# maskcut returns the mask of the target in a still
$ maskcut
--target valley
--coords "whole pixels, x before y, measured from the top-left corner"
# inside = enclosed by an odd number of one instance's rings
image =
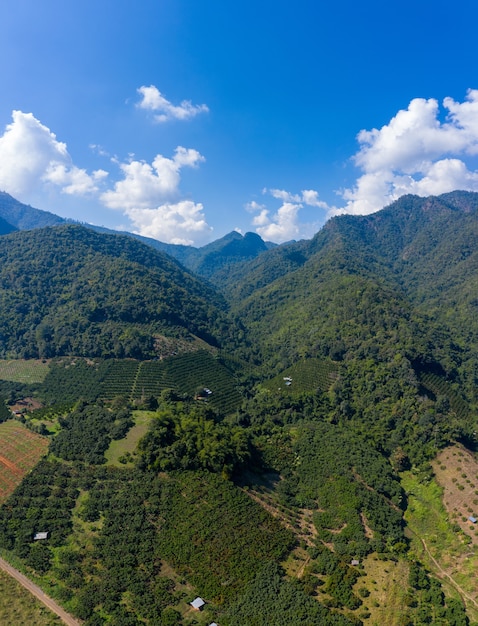
[[[95,231],[77,224],[41,224],[42,214],[15,206],[38,225],[23,231],[4,206],[0,216],[13,227],[0,236],[0,533],[1,555],[34,581],[85,626],[174,624],[358,626],[471,625],[478,623],[478,550],[477,371],[478,203],[477,194],[456,192],[432,198],[405,197],[371,217],[334,217],[312,240],[271,247],[256,236],[231,235],[195,252],[184,246],[162,250],[134,237]],[[200,612],[190,605],[199,595],[206,603]]]

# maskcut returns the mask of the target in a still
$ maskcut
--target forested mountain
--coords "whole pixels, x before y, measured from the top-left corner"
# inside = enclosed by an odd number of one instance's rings
[[[0,235],[8,234],[15,231],[16,229],[15,227],[2,218],[0,218]]]
[[[232,265],[255,258],[264,251],[276,245],[271,243],[265,243],[256,233],[246,233],[244,236],[235,231],[211,243],[199,248],[191,246],[165,243],[152,238],[146,237],[133,233],[115,231],[106,227],[90,224],[80,224],[101,234],[122,234],[133,238],[155,249],[170,255],[195,273],[214,282],[214,276],[222,271],[229,269]],[[5,192],[0,192],[0,235],[7,234],[16,230],[28,230],[70,223],[78,223],[71,220],[67,220],[49,212],[37,209],[18,201]]]
[[[27,230],[63,224],[66,220],[52,213],[34,208],[18,201],[7,193],[0,191],[0,217],[14,227],[10,230]]]
[[[342,382],[336,388],[342,407],[336,419],[345,423],[351,416],[358,417],[365,428],[382,431],[382,446],[393,450],[395,441],[410,447],[420,439],[419,449],[423,452],[427,440],[450,427],[450,422],[435,416],[427,425],[428,435],[416,432],[411,436],[411,413],[422,414],[425,405],[417,400],[422,376],[427,372],[435,372],[475,407],[477,401],[476,390],[478,319],[475,312],[478,281],[478,233],[477,194],[456,192],[437,198],[405,197],[378,213],[364,217],[343,216],[332,219],[312,240],[284,246],[265,253],[250,263],[233,269],[229,280],[223,287],[234,312],[249,330],[252,344],[268,363],[279,370],[304,357],[328,357],[343,364]],[[459,426],[469,433],[475,428],[473,420]],[[391,424],[387,416],[391,412],[396,416]]]
[[[257,235],[233,233],[201,249],[177,248],[200,278],[168,255],[127,235],[99,233],[79,225],[62,225],[0,236],[0,368],[1,421],[12,421],[9,406],[21,407],[15,418],[50,439],[49,456],[30,472],[0,510],[0,547],[33,571],[86,626],[179,624],[355,626],[382,623],[392,626],[469,626],[477,616],[474,587],[456,576],[465,563],[478,563],[476,462],[471,451],[477,448],[478,297],[478,194],[456,192],[437,197],[406,196],[378,213],[365,217],[341,216],[330,220],[312,240],[268,248]],[[465,494],[454,507],[433,482],[432,461],[452,444],[473,470],[456,461],[457,474],[448,481]],[[191,345],[187,354],[162,354],[157,345],[169,339]],[[432,497],[438,501],[439,519],[426,527]],[[198,594],[208,601],[202,613],[195,613],[189,603]],[[36,364],[4,360],[8,357],[42,357]],[[34,541],[38,529],[49,530],[49,541]],[[8,454],[21,437],[18,432],[2,453]],[[443,459],[439,471],[451,474]]]
[[[10,356],[43,357],[65,354],[78,354],[102,356],[155,356],[154,339],[160,334],[186,336],[192,334],[216,346],[229,336],[229,324],[224,313],[225,303],[210,287],[190,274],[171,258],[128,237],[117,235],[101,235],[81,226],[66,225],[17,233],[0,237],[0,314],[2,321],[0,336],[1,354]]]

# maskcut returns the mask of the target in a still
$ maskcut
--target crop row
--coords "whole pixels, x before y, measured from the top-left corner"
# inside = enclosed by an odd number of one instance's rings
[[[298,362],[285,370],[279,375],[264,383],[264,386],[275,391],[279,389],[283,391],[287,390],[291,393],[310,393],[318,390],[324,392],[328,390],[337,374],[337,366],[331,361],[315,359],[311,358]]]
[[[469,416],[470,412],[468,405],[463,398],[458,395],[449,382],[442,377],[431,372],[426,372],[420,377],[420,381],[423,386],[431,391],[436,396],[442,396],[448,399],[451,408],[456,413],[458,417],[463,418]]]
[[[16,486],[20,483],[24,475],[35,466],[41,457],[46,453],[48,445],[48,440],[28,430],[17,422],[11,420],[0,425],[0,438],[2,442],[1,454],[3,458],[0,462],[0,503],[4,501],[13,491]]]
[[[8,381],[30,384],[43,382],[49,371],[49,362],[42,360],[0,360],[0,379]]]

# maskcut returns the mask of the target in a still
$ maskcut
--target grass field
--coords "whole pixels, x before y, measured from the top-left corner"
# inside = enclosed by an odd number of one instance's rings
[[[365,588],[370,592],[369,596],[363,599],[363,606],[357,610],[357,615],[366,610],[371,614],[363,623],[373,626],[401,626],[404,616],[407,612],[405,598],[408,588],[409,565],[405,560],[391,561],[379,560],[376,555],[372,554],[367,557],[363,563],[365,575],[358,580],[355,587],[358,596],[360,597],[359,588]]]
[[[15,580],[3,571],[0,571],[0,624],[7,626],[55,626],[63,624],[62,620],[51,612],[31,594],[25,589]]]
[[[0,504],[4,502],[11,494],[27,472],[32,469],[46,452],[49,444],[48,439],[30,431],[14,419],[0,424]]]
[[[39,383],[43,382],[49,370],[49,363],[44,360],[0,360],[0,379],[3,380],[22,383]]]
[[[126,465],[119,462],[119,459],[127,453],[132,454],[135,450],[139,441],[146,433],[154,413],[147,411],[139,411],[133,413],[135,423],[124,438],[120,440],[112,441],[108,449],[105,454],[108,465],[120,466],[124,467]]]

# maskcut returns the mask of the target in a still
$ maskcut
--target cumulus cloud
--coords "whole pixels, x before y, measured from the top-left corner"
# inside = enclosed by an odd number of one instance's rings
[[[195,105],[187,100],[182,101],[179,105],[174,105],[166,99],[154,85],[140,87],[137,91],[141,96],[141,100],[137,106],[142,109],[154,112],[154,120],[159,123],[163,123],[174,119],[181,120],[188,120],[201,113],[210,111],[205,104]]]
[[[203,211],[203,205],[189,200],[181,200],[179,187],[182,167],[196,167],[206,159],[197,151],[179,146],[171,159],[158,154],[151,163],[135,160],[118,165],[124,177],[115,183],[113,188],[101,194],[101,200],[109,208],[121,210],[130,218],[138,234],[158,239],[164,242],[191,245],[210,233],[212,229],[207,224]]]
[[[115,183],[114,188],[102,193],[101,199],[108,208],[127,210],[136,209],[146,209],[157,206],[166,200],[170,200],[179,194],[180,172],[183,167],[195,167],[206,159],[199,152],[193,149],[188,149],[178,146],[172,159],[159,154],[156,156],[151,164],[144,161],[132,160],[127,163],[120,164],[120,168],[123,174],[123,178]]]
[[[19,198],[28,198],[29,194],[40,186],[53,186],[63,193],[74,195],[84,195],[98,191],[98,182],[105,177],[106,172],[99,170],[90,175],[87,171],[74,165],[68,152],[66,144],[57,140],[56,135],[31,114],[20,111],[12,111],[13,122],[6,127],[4,134],[0,138],[0,188]]]
[[[255,214],[252,223],[257,233],[265,239],[280,243],[295,239],[311,237],[318,229],[318,219],[313,222],[300,222],[300,210],[307,206],[320,209],[328,208],[326,203],[319,200],[317,190],[304,190],[299,193],[292,193],[288,191],[279,189],[263,189],[263,194],[268,194],[282,203],[276,212],[271,212],[265,204],[260,204],[255,201],[250,202],[245,206],[248,211]]]
[[[154,209],[141,208],[131,208],[126,211],[134,225],[137,233],[141,235],[158,239],[164,242],[176,244],[191,245],[208,236],[213,229],[207,223],[203,211],[203,205],[188,200],[184,200],[173,204],[167,203]]]
[[[437,100],[417,98],[412,100],[407,109],[400,111],[381,129],[361,130],[357,137],[360,147],[353,160],[362,171],[354,186],[341,192],[342,197],[347,201],[343,208],[331,208],[330,213],[368,214],[377,211],[402,195],[410,193],[423,196],[436,195],[458,189],[478,191],[478,171],[469,168],[465,158],[478,154],[478,90],[469,90],[463,103],[457,102],[448,97],[443,100],[443,108],[446,114],[444,121],[439,120],[441,111]]]

